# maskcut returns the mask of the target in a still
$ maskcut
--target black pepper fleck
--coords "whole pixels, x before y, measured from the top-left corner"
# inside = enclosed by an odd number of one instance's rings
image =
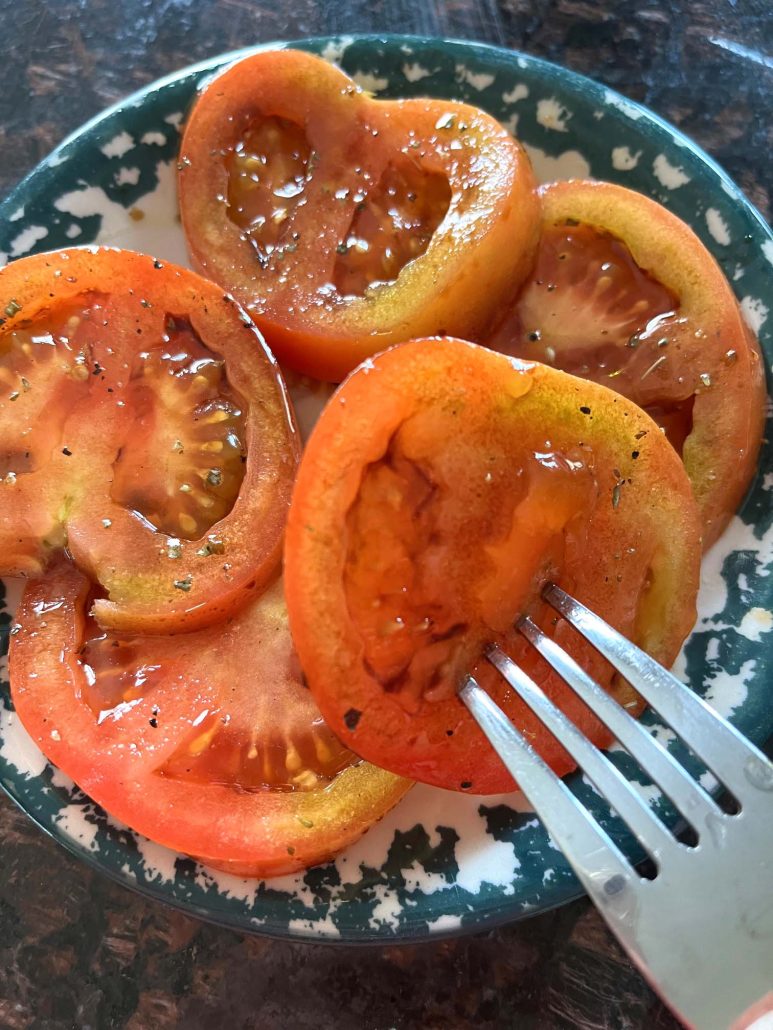
[[[344,721],[347,728],[351,731],[355,730],[361,718],[362,712],[351,707],[344,715]]]

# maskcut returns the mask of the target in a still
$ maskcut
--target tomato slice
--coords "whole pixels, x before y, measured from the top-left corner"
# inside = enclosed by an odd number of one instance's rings
[[[683,458],[704,518],[704,547],[714,543],[737,508],[754,472],[763,427],[765,391],[764,374],[757,342],[745,324],[734,295],[718,265],[694,233],[668,210],[640,194],[606,183],[575,181],[542,187],[543,231],[537,262],[516,306],[487,343],[502,352],[542,361],[610,387],[637,403],[655,419]]]
[[[124,636],[105,631],[86,615],[91,584],[69,561],[57,560],[42,579],[29,582],[19,610],[9,658],[13,701],[19,717],[45,755],[113,816],[162,844],[239,875],[279,875],[326,860],[357,838],[410,788],[410,783],[356,759],[329,731],[301,677],[289,632],[280,579],[227,622],[196,633],[164,637]],[[252,656],[248,674],[244,658]]]
[[[0,573],[35,575],[62,546],[105,589],[94,608],[103,626],[162,634],[202,626],[236,609],[275,575],[281,558],[281,540],[299,448],[287,394],[276,364],[249,318],[221,289],[186,270],[123,250],[85,249],[39,255],[13,263],[0,272],[0,305],[6,312],[0,331]]]
[[[640,702],[603,659],[541,600],[542,585],[555,581],[663,663],[671,664],[694,621],[700,559],[700,519],[684,467],[653,421],[636,406],[607,389],[541,365],[510,358],[458,340],[427,339],[400,345],[363,364],[339,389],[320,418],[304,452],[292,499],[285,546],[286,595],[293,638],[310,687],[329,726],[358,754],[397,773],[451,789],[488,793],[512,789],[513,783],[456,693],[465,673],[472,671],[558,773],[569,771],[572,761],[493,670],[478,664],[485,643],[498,642],[593,740],[608,743],[608,733],[512,627],[520,614],[528,614],[571,653],[623,704],[637,708]]]
[[[431,100],[374,101],[340,70],[313,55],[287,50],[254,54],[233,65],[205,86],[188,120],[182,144],[179,181],[182,219],[194,265],[232,292],[251,313],[281,361],[300,372],[337,382],[362,360],[391,343],[431,332],[475,336],[487,330],[503,304],[510,302],[532,265],[540,218],[533,176],[525,152],[493,118],[467,105]]]

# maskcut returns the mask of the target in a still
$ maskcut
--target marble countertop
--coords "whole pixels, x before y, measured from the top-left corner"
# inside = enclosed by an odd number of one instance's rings
[[[44,836],[4,797],[0,797],[0,1026],[3,1030],[125,1027],[134,1030],[309,1027],[319,1030],[456,1027],[583,1028],[673,1028],[677,1025],[618,948],[593,908],[585,900],[482,935],[404,947],[360,948],[297,944],[244,936],[200,922],[142,898],[93,873]],[[396,31],[474,39],[525,50],[591,76],[644,103],[683,129],[722,164],[766,217],[771,218],[773,127],[773,29],[768,0],[449,0],[341,0],[337,4],[300,0],[289,6],[260,0],[27,0],[0,0],[6,43],[0,74],[0,189],[7,191],[66,135],[108,105],[163,74],[206,57],[250,43],[332,33]]]

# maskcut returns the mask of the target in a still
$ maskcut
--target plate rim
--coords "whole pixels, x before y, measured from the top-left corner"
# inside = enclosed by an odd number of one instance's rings
[[[273,40],[225,52],[182,67],[148,83],[100,111],[67,135],[13,186],[0,203],[0,218],[16,192],[34,179],[56,166],[56,158],[85,133],[96,129],[102,122],[129,107],[137,107],[146,96],[193,74],[212,72],[251,54],[303,44],[348,46],[352,43],[383,44],[388,46],[433,45],[441,44],[466,50],[489,52],[542,70],[547,75],[572,83],[578,83],[592,94],[600,91],[614,98],[635,111],[648,122],[653,122],[672,135],[677,145],[698,156],[717,176],[728,190],[728,195],[739,202],[753,215],[761,230],[773,241],[773,228],[736,182],[707,151],[666,118],[645,105],[585,74],[521,50],[484,42],[444,36],[425,36],[416,34],[367,33],[347,33],[334,35],[304,36],[286,40]]]

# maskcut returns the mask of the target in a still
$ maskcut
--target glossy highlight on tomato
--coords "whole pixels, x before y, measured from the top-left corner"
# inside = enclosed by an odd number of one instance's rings
[[[294,490],[285,545],[286,594],[292,632],[305,675],[328,724],[356,753],[397,773],[438,786],[484,794],[511,790],[513,782],[456,694],[465,673],[472,671],[559,774],[573,767],[568,756],[481,656],[485,644],[498,642],[585,732],[600,744],[610,742],[605,730],[513,627],[519,615],[528,614],[627,707],[640,707],[632,690],[540,599],[543,585],[555,581],[666,665],[671,663],[694,621],[700,559],[700,520],[685,469],[653,421],[635,405],[607,389],[541,365],[507,357],[459,340],[425,339],[392,348],[363,365],[336,391],[307,443]]]
[[[485,332],[529,272],[536,245],[540,217],[533,176],[525,152],[496,121],[476,108],[444,100],[373,100],[339,69],[308,53],[286,50],[261,52],[240,60],[205,85],[188,119],[181,149],[179,181],[182,220],[194,266],[229,290],[250,311],[280,360],[294,370],[336,382],[365,358],[391,344],[422,334],[445,333],[476,337]]]
[[[161,844],[238,875],[269,876],[290,872],[326,860],[355,840],[402,797],[412,784],[358,760],[327,728],[301,676],[289,632],[280,579],[226,622],[196,633],[162,637],[125,636],[105,631],[87,616],[91,586],[70,562],[58,558],[43,579],[31,581],[25,590],[13,635],[9,661],[14,709],[43,753],[113,816]]]
[[[0,573],[37,575],[62,547],[104,588],[94,607],[103,626],[160,634],[200,627],[236,609],[275,575],[281,558],[282,533],[300,447],[287,394],[275,362],[250,318],[222,290],[187,270],[132,252],[93,248],[44,254],[17,261],[0,271],[0,411]]]
[[[758,345],[745,323],[732,289],[713,258],[688,226],[654,201],[614,184],[577,181],[542,186],[543,230],[536,264],[514,308],[486,343],[497,350],[540,361],[607,386],[636,402],[656,420],[683,458],[703,515],[705,548],[716,540],[739,505],[755,469],[764,418],[764,375]]]

